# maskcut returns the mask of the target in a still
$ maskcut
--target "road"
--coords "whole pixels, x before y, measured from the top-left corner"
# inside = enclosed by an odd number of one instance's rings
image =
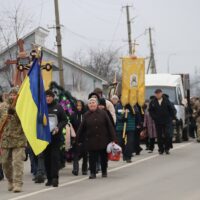
[[[170,155],[158,155],[156,151],[152,154],[148,154],[147,152],[143,151],[141,156],[135,157],[134,156],[132,164],[127,164],[121,161],[119,162],[109,162],[109,176],[106,180],[99,177],[95,180],[89,180],[88,177],[81,176],[75,177],[71,175],[71,165],[67,165],[65,169],[60,172],[60,186],[57,188],[48,188],[43,185],[32,184],[31,177],[29,173],[29,165],[27,162],[26,165],[25,178],[23,192],[18,194],[10,193],[6,191],[6,181],[0,182],[0,200],[18,200],[22,199],[33,200],[39,200],[43,199],[54,200],[103,200],[107,199],[124,200],[174,200],[200,200],[200,144],[193,141],[187,142],[189,143],[176,144]]]

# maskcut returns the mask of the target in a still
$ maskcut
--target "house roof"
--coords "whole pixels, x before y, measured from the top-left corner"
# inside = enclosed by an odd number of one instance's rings
[[[63,61],[70,64],[76,68],[84,72],[85,73],[90,75],[96,78],[97,79],[101,80],[102,82],[107,83],[107,80],[104,79],[87,68],[85,68],[77,63],[63,56]],[[45,51],[52,55],[56,56],[57,58],[57,53],[45,47],[43,47],[43,51]]]
[[[89,75],[94,77],[99,80],[100,80],[105,83],[107,83],[107,80],[106,80],[87,68],[85,68],[77,63],[76,63],[73,61],[63,56],[63,61],[70,64],[76,68],[87,74],[89,74]],[[37,28],[27,34],[23,37],[21,38],[24,39],[30,36],[38,31],[49,32],[48,30],[42,27],[37,27]],[[42,47],[44,51],[45,51],[52,55],[57,57],[57,53],[45,47]],[[17,45],[17,42],[16,42],[12,44],[11,45],[0,52],[0,55],[6,52],[7,50],[8,52],[8,49],[12,48]],[[54,65],[55,66],[53,67],[58,69],[59,68]],[[6,69],[1,69],[4,70]],[[35,45],[37,45],[36,43]]]
[[[48,30],[44,28],[39,26],[40,27],[38,27],[32,31],[26,34],[26,35],[21,38],[23,40],[28,37],[35,33],[35,32],[40,31],[47,32],[45,33],[50,32]],[[10,45],[1,51],[0,50],[0,55],[6,52],[6,50],[7,52],[9,48],[10,49],[17,45],[17,42],[14,42],[14,43]]]

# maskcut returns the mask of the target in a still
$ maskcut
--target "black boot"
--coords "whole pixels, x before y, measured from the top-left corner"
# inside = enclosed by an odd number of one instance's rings
[[[89,173],[86,171],[82,171],[82,175],[87,175]]]
[[[43,175],[38,175],[35,179],[35,183],[44,183],[45,179]]]
[[[96,174],[91,174],[89,177],[89,179],[96,179]]]
[[[4,179],[4,173],[3,175],[2,165],[0,163],[0,181]]]
[[[78,176],[78,171],[74,170],[73,169],[72,173],[74,176]]]
[[[52,186],[54,187],[58,187],[58,179],[53,179],[52,182]]]
[[[107,178],[108,174],[107,176],[107,171],[103,171],[102,174],[102,178]]]
[[[52,186],[52,181],[51,180],[47,180],[46,184],[44,185],[48,186]]]

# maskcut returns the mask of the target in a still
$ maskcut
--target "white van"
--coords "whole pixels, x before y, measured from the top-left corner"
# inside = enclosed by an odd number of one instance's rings
[[[162,89],[163,93],[168,95],[169,96],[169,100],[174,104],[177,111],[177,119],[175,124],[174,135],[177,143],[182,141],[182,132],[186,125],[185,122],[186,112],[185,114],[185,109],[187,102],[184,96],[184,92],[181,75],[163,74],[146,74],[145,76],[146,96],[146,100],[149,100],[150,97],[154,95],[154,91],[157,89]]]

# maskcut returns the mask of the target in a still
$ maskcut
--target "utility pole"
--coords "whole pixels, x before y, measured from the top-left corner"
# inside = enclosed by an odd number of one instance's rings
[[[153,74],[157,73],[155,61],[154,52],[152,40],[152,32],[151,34],[152,29],[150,27],[148,30],[149,34],[150,48],[150,58],[147,71],[148,74],[150,69],[150,73]]]
[[[126,7],[127,21],[128,36],[129,51],[129,54],[132,55],[132,46],[131,31],[131,22],[129,12],[129,7],[131,7],[127,5]]]
[[[59,72],[60,84],[64,89],[64,81],[63,68],[62,51],[61,34],[61,28],[59,16],[59,11],[58,0],[54,0],[55,11],[56,27],[56,36],[57,48],[58,58]]]

